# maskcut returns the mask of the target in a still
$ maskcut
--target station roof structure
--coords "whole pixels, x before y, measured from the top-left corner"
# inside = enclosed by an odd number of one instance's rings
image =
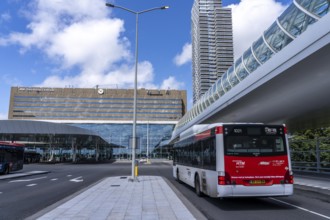
[[[70,146],[73,144],[80,146],[92,146],[117,147],[113,144],[110,144],[103,139],[94,132],[89,130],[77,127],[59,123],[55,123],[40,121],[16,120],[0,120],[0,140],[5,141],[13,141],[17,142],[41,144],[54,143],[58,145],[65,145]]]
[[[58,135],[62,134],[69,135],[95,135],[97,134],[92,131],[88,131],[90,130],[85,129],[64,124],[47,122],[42,121],[8,120],[0,120],[0,133],[5,134],[3,133],[20,134],[51,134]]]

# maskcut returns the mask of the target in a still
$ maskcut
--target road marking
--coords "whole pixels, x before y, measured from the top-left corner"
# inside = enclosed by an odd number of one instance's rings
[[[30,184],[25,186],[30,187],[37,185],[38,184]]]
[[[71,177],[73,175],[67,175],[67,177]]]
[[[70,181],[75,182],[82,182],[83,181],[82,176],[78,177],[77,177],[73,179],[70,179]]]
[[[304,211],[308,212],[312,214],[314,214],[327,219],[330,219],[330,216],[327,216],[313,211],[297,206],[283,201],[273,198],[269,198],[271,199],[278,202],[291,206]]]
[[[32,179],[18,180],[14,180],[9,182],[9,183],[20,182],[27,182],[41,179],[47,178],[47,176],[43,177],[41,177]]]
[[[53,178],[55,179],[51,179],[51,181],[55,181],[59,179],[57,178]]]
[[[302,183],[294,183],[297,185],[307,186],[310,187],[319,188],[323,189],[330,190],[330,188],[328,187],[319,186],[310,184]]]

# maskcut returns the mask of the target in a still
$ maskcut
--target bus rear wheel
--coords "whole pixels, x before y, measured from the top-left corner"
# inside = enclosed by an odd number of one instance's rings
[[[202,193],[200,189],[200,182],[199,177],[197,174],[195,177],[195,191],[197,195],[197,196],[201,197],[202,195]]]

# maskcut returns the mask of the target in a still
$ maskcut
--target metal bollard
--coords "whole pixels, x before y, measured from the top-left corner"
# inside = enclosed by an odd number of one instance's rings
[[[138,175],[138,160],[135,160],[135,164],[134,169],[135,173],[134,171],[135,174],[135,177],[139,176]]]

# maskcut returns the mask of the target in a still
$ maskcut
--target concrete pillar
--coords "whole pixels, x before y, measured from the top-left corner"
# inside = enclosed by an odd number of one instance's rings
[[[72,162],[75,163],[76,161],[76,155],[77,151],[76,153],[76,147],[74,139],[72,139],[72,143],[71,147],[72,151]]]
[[[99,147],[97,142],[96,145],[96,157],[95,155],[96,162],[99,161]]]

